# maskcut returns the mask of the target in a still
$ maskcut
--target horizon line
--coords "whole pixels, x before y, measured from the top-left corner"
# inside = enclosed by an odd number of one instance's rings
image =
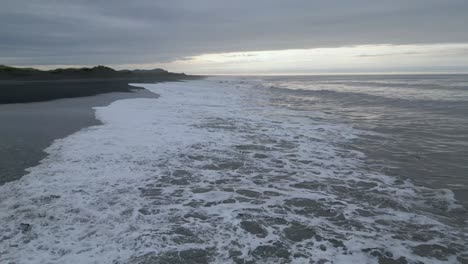
[[[217,74],[219,73],[213,74],[194,74],[192,75],[211,76],[329,76],[358,75],[468,75],[468,72],[359,72],[355,73],[343,72],[337,73],[280,73],[268,74],[264,73],[254,74]],[[189,74],[191,73],[186,73]]]
[[[182,73],[182,72],[188,75],[211,76],[340,76],[347,75],[345,76],[372,75],[468,75],[468,71],[464,72],[433,71],[423,71],[419,72],[415,71],[401,71],[365,72],[316,72],[308,73],[304,72],[288,73],[193,73],[173,70],[155,65],[155,68],[135,67],[136,68],[130,67],[119,69],[119,66],[114,64],[78,65],[62,65],[58,64],[46,65],[10,65],[0,64],[6,66],[20,68],[31,68],[46,71],[57,69],[65,69],[62,67],[73,68],[91,68],[101,66],[107,67],[117,71],[126,70],[149,70],[162,69],[171,72]],[[54,67],[46,67],[48,66],[56,66]]]

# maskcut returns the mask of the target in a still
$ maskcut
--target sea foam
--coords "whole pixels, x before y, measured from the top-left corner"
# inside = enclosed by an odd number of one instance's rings
[[[449,191],[414,187],[411,183],[363,169],[361,165],[365,157],[362,153],[340,147],[344,143],[364,133],[344,124],[330,123],[313,118],[323,113],[292,110],[271,106],[269,90],[261,88],[257,81],[209,79],[196,81],[138,85],[162,96],[158,99],[131,99],[117,101],[108,106],[96,108],[96,116],[104,125],[91,127],[55,142],[47,149],[48,157],[21,179],[0,187],[0,262],[40,263],[243,263],[250,260],[259,263],[350,263],[373,263],[378,260],[418,261],[435,263],[454,262],[465,249],[462,230],[442,221],[430,205],[435,199],[446,210],[458,210]]]

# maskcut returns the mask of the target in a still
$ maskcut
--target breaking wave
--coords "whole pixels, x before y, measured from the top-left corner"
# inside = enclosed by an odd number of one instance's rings
[[[209,79],[196,81],[139,85],[162,96],[158,99],[132,99],[117,101],[106,107],[96,108],[96,115],[103,123],[54,142],[47,150],[49,156],[20,180],[0,186],[0,262],[37,263],[343,263],[388,263],[447,263],[461,262],[467,251],[464,224],[466,213],[454,200],[451,191],[416,187],[409,181],[372,172],[362,166],[366,155],[339,146],[366,133],[344,124],[331,123],[315,118],[320,112],[294,110],[270,105],[270,90],[261,88],[257,80]]]

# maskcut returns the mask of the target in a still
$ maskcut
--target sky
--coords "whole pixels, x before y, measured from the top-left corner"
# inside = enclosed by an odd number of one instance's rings
[[[133,1],[123,0],[79,0],[73,1],[51,0],[0,0],[0,64],[46,68],[77,66],[107,65],[118,69],[151,68],[161,67],[172,71],[196,74],[324,74],[345,73],[468,72],[468,0],[291,0],[239,0],[235,1],[215,0],[176,0],[168,1],[146,0]]]

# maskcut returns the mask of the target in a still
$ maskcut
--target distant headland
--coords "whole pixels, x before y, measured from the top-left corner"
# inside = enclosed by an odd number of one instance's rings
[[[90,68],[62,68],[51,70],[40,70],[32,68],[20,68],[0,65],[0,104],[11,103],[19,103],[43,101],[64,98],[87,96],[111,92],[131,92],[136,87],[130,87],[127,83],[178,81],[183,80],[200,78],[200,76],[193,76],[182,73],[173,73],[163,69],[141,70],[115,70],[109,67],[103,66],[98,66]]]

